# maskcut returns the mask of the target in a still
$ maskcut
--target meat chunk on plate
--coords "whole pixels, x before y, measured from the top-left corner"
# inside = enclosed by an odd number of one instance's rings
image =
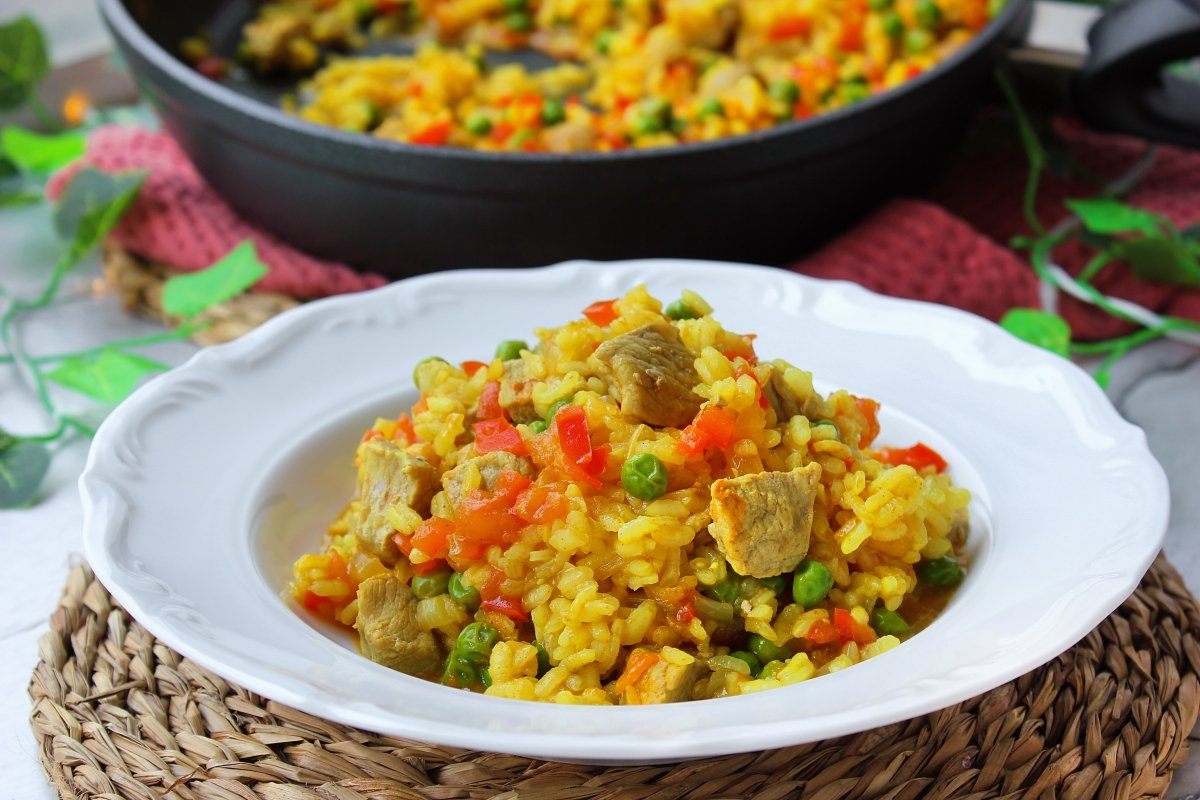
[[[386,517],[389,507],[399,504],[407,505],[423,517],[429,516],[430,502],[437,489],[439,476],[436,469],[427,459],[406,452],[387,439],[375,438],[362,445],[359,450],[358,485],[359,513],[352,526],[361,546],[389,566],[395,563],[399,556],[399,550],[391,539],[393,527]]]
[[[644,326],[615,337],[600,345],[590,358],[589,366],[608,381],[618,395],[622,413],[641,422],[658,427],[683,427],[692,421],[704,399],[692,390],[701,381],[694,365],[694,355],[682,342],[678,332],[672,325],[659,323]]]
[[[477,469],[480,475],[479,487],[487,491],[493,491],[501,474],[506,471],[515,471],[529,478],[534,477],[535,471],[531,462],[526,458],[504,451],[494,451],[484,455],[469,459],[442,475],[441,481],[451,507],[457,506],[461,500],[464,493],[463,486],[468,472],[473,469]]]
[[[714,481],[711,488],[710,514],[713,520],[709,530],[722,554],[737,574],[766,578],[794,569],[807,554],[809,547],[815,497],[821,474],[821,466],[814,463],[788,472],[765,472]]]
[[[507,411],[513,422],[520,423],[527,423],[539,418],[534,408],[532,392],[534,380],[529,373],[528,364],[519,358],[503,362],[503,375],[501,379],[498,400],[499,405]]]
[[[687,664],[674,663],[659,655],[658,660],[621,692],[619,699],[620,704],[657,704],[683,701],[692,699],[693,686],[703,668],[694,658]],[[630,659],[637,658],[641,653],[650,652],[638,647],[630,655]],[[682,651],[675,651],[681,655]]]
[[[788,382],[785,376],[785,369],[773,364],[769,378],[763,385],[763,393],[776,414],[777,421],[783,423],[798,415],[803,415],[811,419],[821,417],[822,405],[820,398],[810,395],[803,398]]]
[[[441,654],[433,635],[419,626],[416,617],[417,600],[405,583],[393,575],[381,575],[369,579],[360,585],[358,593],[358,614],[355,626],[359,633],[361,652],[372,661],[408,674],[429,676],[437,671],[441,665]]]

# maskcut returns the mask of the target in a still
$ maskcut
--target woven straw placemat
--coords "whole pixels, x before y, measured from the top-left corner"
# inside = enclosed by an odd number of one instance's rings
[[[448,800],[455,798],[522,800],[702,800],[713,798],[856,800],[1161,798],[1187,753],[1187,740],[1200,708],[1200,608],[1176,571],[1160,556],[1132,597],[1073,648],[1043,667],[966,702],[920,718],[825,742],[662,766],[610,767],[569,765],[435,746],[369,733],[319,719],[248,692],[207,671],[163,645],[124,612],[85,566],[75,568],[40,646],[40,661],[31,681],[32,723],[43,766],[62,798],[217,800]]]

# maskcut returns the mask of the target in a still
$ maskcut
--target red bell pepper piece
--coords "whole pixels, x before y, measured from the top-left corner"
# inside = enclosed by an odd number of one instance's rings
[[[607,457],[611,449],[607,444],[594,449],[591,444],[586,414],[581,406],[566,406],[554,416],[555,429],[566,468],[573,476],[598,488],[602,484],[596,477],[603,472],[607,464]]]
[[[614,299],[596,301],[583,310],[583,315],[596,325],[603,327],[610,325],[618,316],[615,305],[618,300]]]
[[[432,517],[423,522],[409,538],[409,547],[419,550],[426,555],[438,559],[445,558],[449,551],[449,537],[455,533],[455,526],[451,521],[437,517]]]
[[[893,465],[907,464],[920,472],[931,466],[938,473],[943,472],[948,466],[947,462],[935,451],[922,443],[919,443],[908,449],[882,448],[874,452],[877,460]]]
[[[447,121],[439,121],[431,124],[425,128],[412,134],[409,138],[411,144],[433,146],[445,144],[451,131],[451,123]],[[414,91],[420,85],[414,83]]]
[[[475,435],[475,446],[477,453],[482,454],[503,450],[518,455],[524,455],[528,452],[524,441],[519,431],[509,422],[503,418],[483,420],[472,425]]]
[[[858,447],[863,448],[868,447],[880,433],[880,425],[878,419],[878,412],[880,405],[877,401],[867,398],[862,398],[855,396],[854,401],[858,409],[865,417],[867,426],[860,438]]]
[[[767,37],[769,41],[779,41],[800,36],[805,36],[811,31],[812,25],[811,21],[808,17],[800,15],[788,15],[780,18],[773,23],[769,29]]]
[[[834,610],[833,624],[837,631],[839,639],[842,645],[852,641],[860,645],[867,644],[875,640],[876,636],[872,628],[857,621],[849,611],[840,608]]]
[[[524,608],[519,598],[513,598],[504,595],[485,600],[479,605],[483,609],[499,613],[517,622],[524,622],[529,620],[529,614]]]
[[[504,411],[499,402],[500,385],[498,381],[488,381],[483,386],[477,408],[477,417],[482,420],[488,420],[505,417]]]
[[[717,406],[704,406],[692,422],[681,432],[678,448],[687,456],[701,456],[707,448],[713,446],[725,451],[732,445],[736,426],[736,418],[724,408]]]
[[[488,365],[484,362],[473,360],[470,360],[461,362],[460,367],[468,376],[473,376],[478,370],[487,366]]]

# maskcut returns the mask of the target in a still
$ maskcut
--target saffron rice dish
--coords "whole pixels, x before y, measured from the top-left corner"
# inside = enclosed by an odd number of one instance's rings
[[[366,432],[353,457],[358,489],[317,550],[295,561],[289,593],[306,612],[355,630],[364,656],[399,671],[492,696],[559,703],[640,704],[719,698],[789,685],[851,666],[895,647],[934,619],[963,577],[970,493],[953,484],[942,456],[920,442],[905,448],[877,447],[879,403],[841,390],[822,396],[808,371],[779,359],[759,360],[752,335],[724,330],[705,300],[689,291],[665,307],[640,286],[617,299],[598,301],[562,327],[536,330],[536,342],[501,341],[492,359],[452,364],[433,356],[414,366],[418,402],[395,419],[378,419]]]
[[[493,151],[581,152],[667,146],[749,133],[845,107],[897,86],[936,66],[966,44],[1003,8],[1003,0],[278,0],[263,5],[243,30],[240,61],[254,73],[313,75],[284,106],[309,121],[417,145],[442,145]],[[212,56],[203,37],[193,37],[183,43],[183,57],[207,75],[219,78],[230,66]],[[518,63],[491,65],[486,52],[535,49],[558,63],[535,72]],[[398,38],[416,46],[415,55],[351,55],[369,42]]]

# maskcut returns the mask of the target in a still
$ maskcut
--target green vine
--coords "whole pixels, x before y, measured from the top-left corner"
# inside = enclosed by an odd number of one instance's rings
[[[1113,365],[1135,347],[1165,336],[1200,342],[1200,324],[1186,319],[1161,315],[1123,299],[1109,296],[1095,287],[1094,281],[1115,262],[1127,263],[1137,277],[1147,281],[1200,288],[1200,225],[1181,231],[1166,217],[1120,200],[1152,167],[1157,150],[1148,144],[1142,158],[1125,174],[1105,185],[1094,197],[1066,200],[1066,208],[1072,213],[1049,230],[1038,217],[1036,204],[1041,177],[1047,163],[1044,147],[1008,78],[1000,72],[997,81],[1010,106],[1029,165],[1022,205],[1028,226],[1036,235],[1015,239],[1012,246],[1029,251],[1029,263],[1051,296],[1060,291],[1098,308],[1112,316],[1139,328],[1133,333],[1098,342],[1074,342],[1068,322],[1055,312],[1053,299],[1039,309],[1011,309],[999,323],[1016,336],[1061,355],[1104,356],[1094,376],[1103,388],[1108,386]],[[1055,248],[1078,236],[1098,250],[1077,276],[1072,276],[1052,261]]]

